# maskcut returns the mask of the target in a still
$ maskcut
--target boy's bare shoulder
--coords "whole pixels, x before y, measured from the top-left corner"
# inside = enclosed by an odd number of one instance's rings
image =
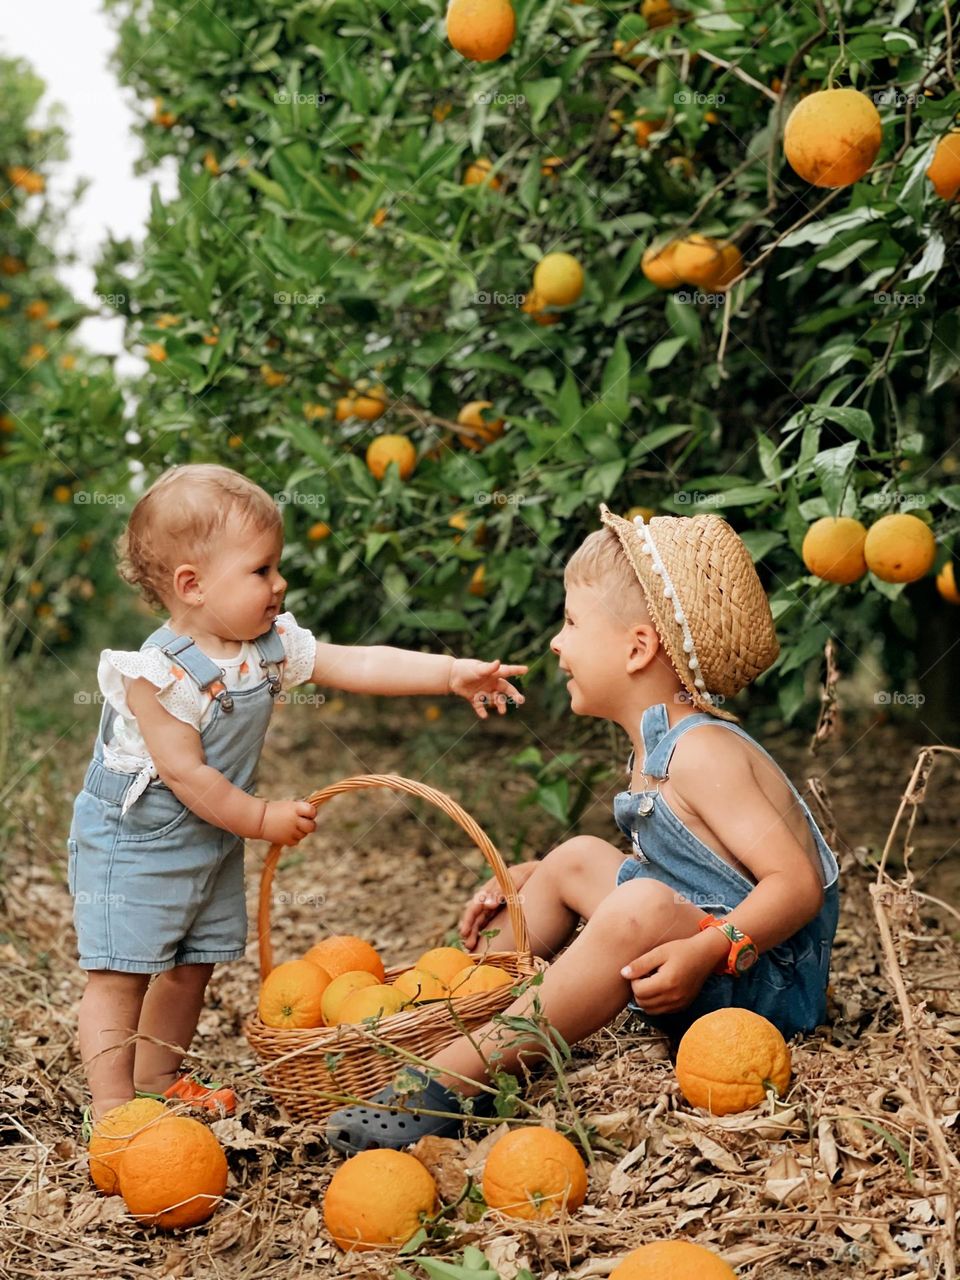
[[[763,758],[757,749],[740,735],[724,729],[719,722],[715,725],[699,725],[681,735],[674,749],[669,768],[670,774],[676,781],[693,780],[703,781],[705,769],[714,777],[742,775],[744,771],[751,771],[755,760]]]

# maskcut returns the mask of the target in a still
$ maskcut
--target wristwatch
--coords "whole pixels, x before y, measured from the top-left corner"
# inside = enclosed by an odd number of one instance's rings
[[[719,962],[714,970],[715,974],[725,974],[738,977],[747,971],[758,959],[759,953],[756,945],[750,937],[730,922],[708,915],[699,923],[699,931],[711,927],[718,927],[731,943],[727,957]]]

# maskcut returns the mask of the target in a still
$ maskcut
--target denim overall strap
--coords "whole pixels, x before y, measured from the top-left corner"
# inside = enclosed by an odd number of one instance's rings
[[[270,693],[274,696],[280,691],[281,681],[279,666],[285,659],[285,651],[282,641],[274,623],[269,631],[253,640],[261,659],[260,666],[265,671],[269,683]],[[279,670],[270,673],[269,666],[276,666]]]
[[[213,683],[224,680],[224,672],[213,660],[201,651],[191,636],[179,635],[166,627],[159,627],[141,644],[141,651],[149,646],[156,646],[168,657],[191,676],[201,691]],[[233,700],[222,686],[215,695],[221,703],[221,710],[232,711]]]

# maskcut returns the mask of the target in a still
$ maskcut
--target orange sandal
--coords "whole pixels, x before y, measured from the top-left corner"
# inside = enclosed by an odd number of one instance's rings
[[[223,1116],[233,1115],[238,1101],[233,1087],[199,1081],[193,1073],[183,1073],[177,1077],[162,1095],[166,1099],[183,1101],[205,1110],[219,1113]]]

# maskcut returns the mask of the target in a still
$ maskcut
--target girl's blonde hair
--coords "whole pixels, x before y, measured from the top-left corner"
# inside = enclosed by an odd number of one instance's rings
[[[611,602],[615,602],[618,611],[627,622],[635,615],[644,616],[648,613],[644,594],[636,573],[630,564],[616,535],[611,529],[604,527],[590,533],[567,561],[564,572],[564,587],[585,585],[599,589]]]
[[[126,528],[117,540],[118,574],[152,606],[163,609],[172,592],[171,574],[180,563],[204,561],[234,515],[257,534],[283,530],[282,516],[271,497],[255,483],[230,468],[215,464],[190,464],[171,467],[155,481],[134,506]]]

